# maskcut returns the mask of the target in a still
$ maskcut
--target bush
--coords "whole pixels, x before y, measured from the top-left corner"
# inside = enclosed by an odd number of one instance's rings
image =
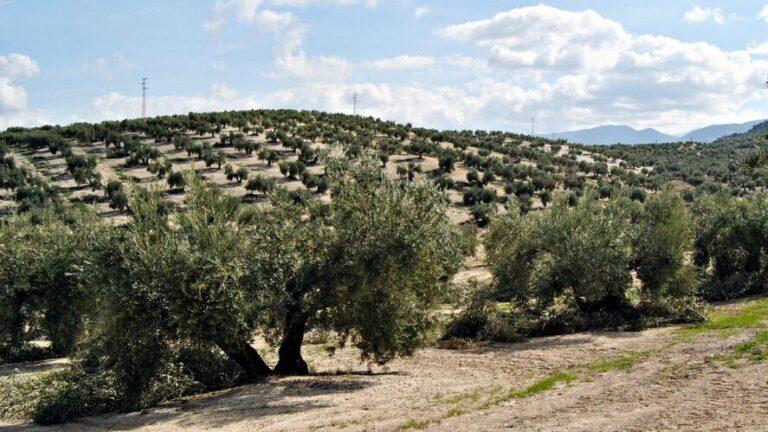
[[[548,334],[593,328],[629,325],[632,329],[641,327],[648,317],[661,316],[672,319],[689,319],[697,305],[694,299],[696,277],[692,267],[685,262],[685,255],[690,252],[691,230],[686,208],[679,197],[670,190],[654,196],[639,213],[635,206],[624,200],[600,202],[592,191],[586,191],[571,208],[567,200],[561,199],[549,209],[523,218],[513,213],[494,222],[486,238],[487,263],[494,277],[496,298],[512,302],[514,308],[527,318],[519,322],[525,323],[533,320],[537,323],[525,331],[529,334]],[[632,279],[630,269],[637,268],[642,284],[639,303],[632,303],[629,294]]]
[[[696,232],[694,262],[707,277],[701,289],[704,298],[711,301],[720,301],[765,292],[767,287],[764,276],[768,270],[768,208],[765,198],[760,196],[750,201],[724,196],[700,200],[696,210]]]
[[[80,283],[79,265],[84,251],[84,239],[90,230],[90,219],[77,215],[71,220],[63,220],[51,211],[27,216],[19,216],[0,226],[0,282],[3,288],[0,292],[0,361],[22,360],[29,356],[34,356],[39,350],[28,348],[30,340],[46,335],[51,342],[51,352],[60,355],[69,354],[75,344],[82,322],[82,315],[88,300],[87,288]]]
[[[44,373],[36,377],[18,379],[10,382],[0,388],[0,417],[7,419],[30,419],[40,425],[50,425],[65,422],[84,415],[92,415],[116,409],[118,396],[104,375],[90,376],[74,368]]]
[[[693,238],[693,230],[692,219],[681,197],[670,189],[665,190],[650,197],[646,202],[637,218],[633,244],[634,266],[642,283],[640,292],[641,300],[645,305],[657,307],[686,308],[696,293],[698,282],[694,268],[686,259],[686,255],[692,250]]]
[[[497,283],[497,290],[523,308],[530,307],[530,299],[535,300],[534,307],[541,311],[552,305],[558,296],[569,296],[582,312],[615,310],[628,304],[625,293],[631,281],[630,268],[630,237],[625,218],[620,209],[613,205],[603,207],[589,194],[585,194],[572,210],[561,200],[546,211],[523,218],[518,214],[513,214],[493,224],[486,241],[487,261]]]
[[[465,302],[466,308],[449,322],[443,333],[442,340],[459,339],[470,339],[480,341],[513,342],[520,340],[525,336],[519,332],[520,328],[513,325],[509,314],[502,313],[497,306],[497,303],[490,298],[488,287],[479,288],[475,283],[469,300]]]

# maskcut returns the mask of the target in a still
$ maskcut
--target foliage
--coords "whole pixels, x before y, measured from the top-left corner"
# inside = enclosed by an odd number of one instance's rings
[[[707,275],[707,279],[702,288],[702,295],[709,300],[724,300],[766,291],[765,275],[768,270],[767,248],[768,244],[768,217],[765,199],[762,195],[748,201],[725,196],[699,200],[696,211],[696,233],[694,261]]]
[[[697,277],[694,267],[687,259],[686,255],[692,250],[693,238],[693,221],[681,197],[670,189],[665,190],[650,197],[645,203],[636,221],[633,245],[634,267],[642,284],[640,291],[641,301],[648,305],[660,307],[685,307],[695,295],[698,284]]]
[[[88,300],[87,291],[79,279],[78,266],[84,252],[83,239],[85,233],[93,225],[88,215],[83,215],[71,226],[53,212],[19,216],[0,226],[0,327],[0,361],[17,361],[27,351],[31,340],[40,336],[48,337],[52,344],[52,352],[58,355],[67,355],[74,347],[82,322],[82,314]]]
[[[696,280],[693,268],[684,261],[690,250],[691,236],[690,223],[682,199],[668,190],[649,200],[638,215],[633,205],[623,199],[601,203],[592,191],[587,191],[570,207],[565,199],[558,200],[550,209],[523,217],[514,213],[493,223],[486,239],[487,262],[495,280],[495,297],[513,303],[514,310],[532,316],[541,323],[528,330],[529,334],[547,333],[593,327],[623,325],[640,326],[645,318],[670,316],[674,319],[689,319],[696,306],[694,297]],[[630,294],[633,267],[637,268],[642,284],[639,304],[632,302]]]

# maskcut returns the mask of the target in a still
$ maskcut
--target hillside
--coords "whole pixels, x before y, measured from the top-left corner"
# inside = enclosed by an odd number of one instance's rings
[[[15,129],[0,135],[10,148],[10,153],[31,175],[43,178],[66,200],[95,207],[103,217],[124,220],[126,213],[106,186],[123,189],[130,183],[164,188],[167,201],[183,207],[185,191],[168,183],[172,173],[192,169],[244,201],[258,201],[260,193],[253,181],[260,178],[296,193],[308,191],[320,195],[327,194],[322,184],[323,157],[367,153],[382,160],[383,170],[392,178],[425,176],[434,179],[448,192],[452,204],[451,217],[457,224],[474,219],[487,220],[491,215],[504,212],[504,203],[512,196],[525,208],[541,208],[556,193],[577,190],[587,184],[610,187],[637,183],[640,167],[627,165],[620,159],[597,156],[583,148],[543,139],[508,133],[436,131],[365,118],[315,112],[283,111],[246,111],[152,118],[145,122],[138,120],[97,124],[78,124],[61,128],[30,130]],[[0,197],[0,210],[13,210],[14,189],[8,188]],[[241,176],[235,175],[238,168],[246,171]]]
[[[764,170],[744,170],[741,162],[750,150],[721,144],[678,143],[657,145],[587,147],[505,132],[431,130],[368,118],[310,111],[254,110],[9,130],[0,135],[0,183],[4,205],[0,230],[0,322],[0,418],[4,429],[68,423],[64,428],[81,429],[369,430],[594,430],[618,423],[630,430],[681,429],[706,413],[716,413],[702,430],[721,428],[720,413],[737,393],[750,401],[737,407],[739,426],[750,427],[765,420],[754,408],[765,403],[764,387],[749,378],[764,372],[767,310],[765,278],[768,231],[761,192],[765,187]]]
[[[665,143],[686,142],[711,143],[722,137],[748,132],[753,127],[765,121],[763,120],[750,121],[752,122],[740,123],[711,125],[691,131],[681,136],[665,134],[651,128],[638,130],[628,126],[609,125],[580,130],[540,135],[544,137],[555,139],[562,139],[572,143],[577,143],[589,145],[602,145],[623,144],[632,145]]]
[[[638,130],[628,126],[614,125],[607,125],[581,130],[566,132],[561,132],[545,135],[554,139],[563,139],[569,142],[591,145],[631,144],[664,143],[678,141],[677,137],[665,134],[651,128]]]
[[[716,125],[709,126],[689,132],[680,138],[681,141],[689,141],[709,143],[730,135],[748,132],[751,128],[765,121],[763,120],[750,121],[752,122]]]
[[[752,148],[756,139],[764,137],[768,134],[768,121],[764,121],[759,123],[758,123],[745,132],[725,136],[715,141],[714,144],[720,145],[731,146],[737,148]]]

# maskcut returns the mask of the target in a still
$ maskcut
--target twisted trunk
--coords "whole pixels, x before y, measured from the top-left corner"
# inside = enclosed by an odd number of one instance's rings
[[[309,372],[308,367],[301,354],[301,348],[306,328],[307,316],[302,310],[301,294],[299,288],[294,288],[291,301],[286,310],[284,334],[278,352],[279,360],[274,370],[275,374],[284,376],[287,375],[307,375]]]
[[[270,369],[257,352],[247,341],[242,340],[237,342],[221,341],[217,341],[216,344],[228,357],[242,368],[247,382],[253,382],[262,380],[271,373]]]

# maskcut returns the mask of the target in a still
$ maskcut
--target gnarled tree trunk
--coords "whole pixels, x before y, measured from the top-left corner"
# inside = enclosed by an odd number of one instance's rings
[[[238,342],[221,341],[217,341],[217,346],[232,360],[242,368],[248,382],[253,382],[262,380],[271,373],[270,369],[257,352],[247,341],[243,340]]]
[[[289,375],[307,375],[309,372],[308,367],[301,354],[301,348],[306,328],[307,318],[306,314],[302,311],[301,298],[301,294],[298,289],[294,289],[292,296],[292,301],[286,310],[284,334],[278,352],[279,356],[279,360],[274,370],[275,374],[284,376]]]

